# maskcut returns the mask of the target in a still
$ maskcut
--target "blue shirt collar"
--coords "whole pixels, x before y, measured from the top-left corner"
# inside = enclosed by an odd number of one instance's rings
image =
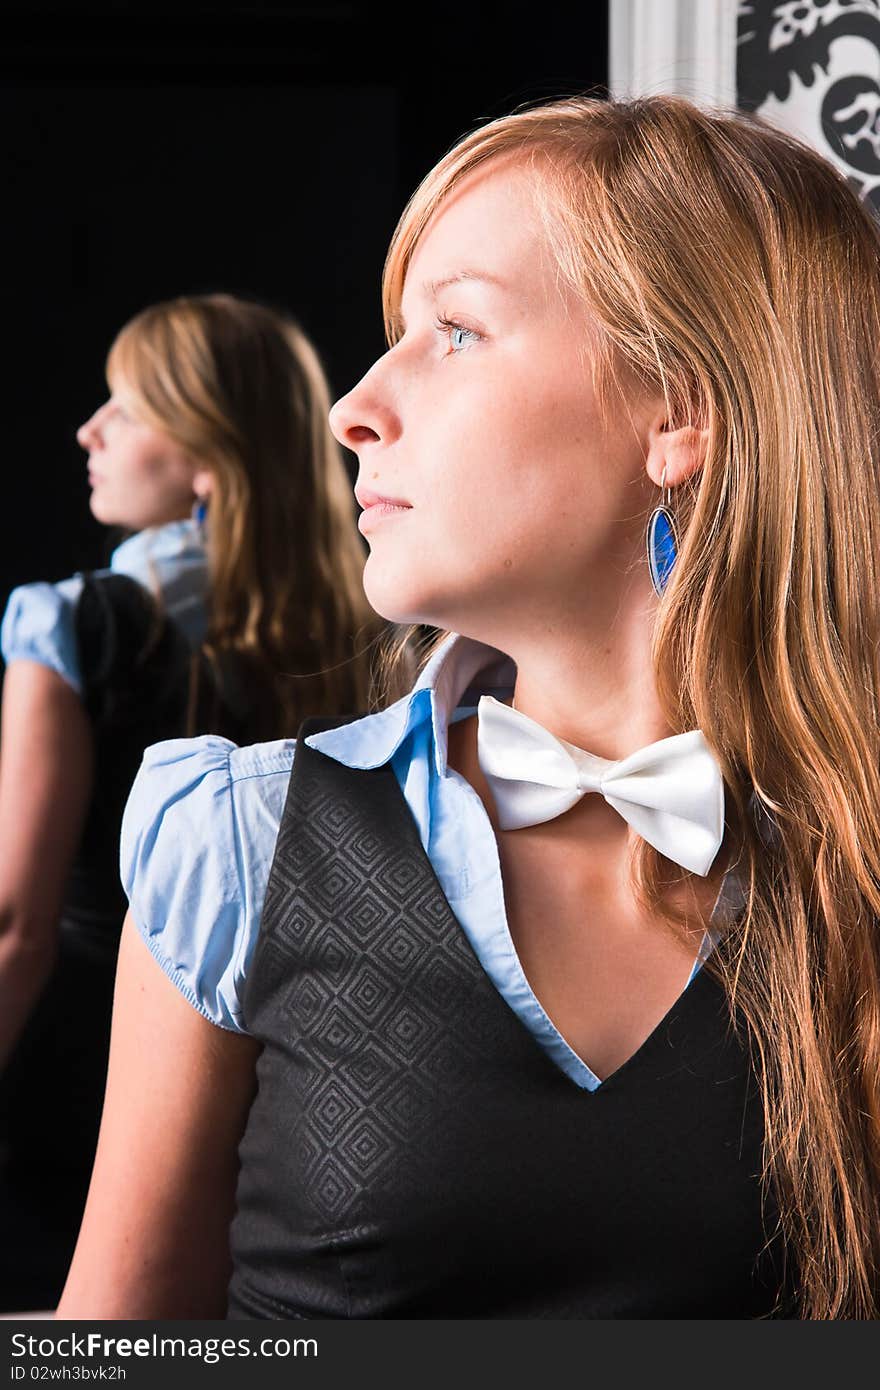
[[[113,550],[109,564],[110,569],[137,579],[148,587],[154,587],[157,577],[161,583],[162,572],[196,560],[206,563],[204,545],[197,525],[192,519],[183,519],[160,526],[149,527],[129,537]]]
[[[184,633],[191,645],[196,646],[203,640],[206,626],[209,579],[208,557],[200,528],[193,519],[183,519],[160,526],[146,528],[125,540],[112,553],[109,567],[112,572],[126,574],[162,600],[163,607]]]
[[[447,729],[455,711],[460,708],[475,708],[481,694],[491,694],[500,699],[507,698],[512,692],[516,668],[511,659],[494,648],[457,634],[450,634],[434,652],[409,693],[387,708],[336,728],[308,736],[306,741],[309,746],[352,768],[366,770],[388,763],[411,731],[430,722],[436,771],[441,777],[446,774]]]

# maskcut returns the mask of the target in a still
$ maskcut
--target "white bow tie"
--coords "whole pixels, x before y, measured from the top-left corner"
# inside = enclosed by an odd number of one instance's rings
[[[648,842],[671,860],[702,877],[707,874],[720,848],[724,831],[724,785],[720,770],[699,729],[659,740],[615,762],[592,754],[556,737],[527,716],[489,696],[481,696],[478,706],[478,760],[494,797],[501,828],[507,830],[545,822],[571,808],[585,792],[596,791]]]

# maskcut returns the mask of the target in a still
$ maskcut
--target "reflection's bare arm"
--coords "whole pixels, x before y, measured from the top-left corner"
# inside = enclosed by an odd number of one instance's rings
[[[90,722],[78,696],[58,674],[34,661],[11,661],[3,685],[0,743],[0,1071],[4,1065],[50,973],[57,949],[57,926],[65,889],[91,795],[93,778],[93,740]]]
[[[129,914],[123,928],[116,985],[108,1080],[99,1142],[86,1209],[75,1254],[55,1317],[73,1319],[223,1318],[229,1274],[228,1230],[233,1210],[238,1164],[237,1151],[255,1089],[255,1066],[260,1046],[250,1038],[222,1030],[201,1016],[176,990],[143,944]]]

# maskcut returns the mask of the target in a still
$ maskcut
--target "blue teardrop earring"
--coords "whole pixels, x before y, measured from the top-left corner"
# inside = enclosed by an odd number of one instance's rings
[[[196,525],[201,541],[204,542],[206,538],[206,522],[208,511],[208,505],[205,499],[197,496],[193,505],[191,514],[192,518]]]
[[[658,596],[662,596],[678,554],[678,539],[674,516],[669,506],[665,484],[667,470],[665,465],[661,478],[661,502],[653,510],[648,520],[646,532],[646,545],[652,584]]]

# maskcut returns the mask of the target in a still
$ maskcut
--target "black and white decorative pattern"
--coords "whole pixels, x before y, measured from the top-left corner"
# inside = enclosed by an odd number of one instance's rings
[[[880,211],[880,0],[739,0],[738,15],[737,93],[739,107],[754,111],[810,143],[843,171],[854,190]]]

